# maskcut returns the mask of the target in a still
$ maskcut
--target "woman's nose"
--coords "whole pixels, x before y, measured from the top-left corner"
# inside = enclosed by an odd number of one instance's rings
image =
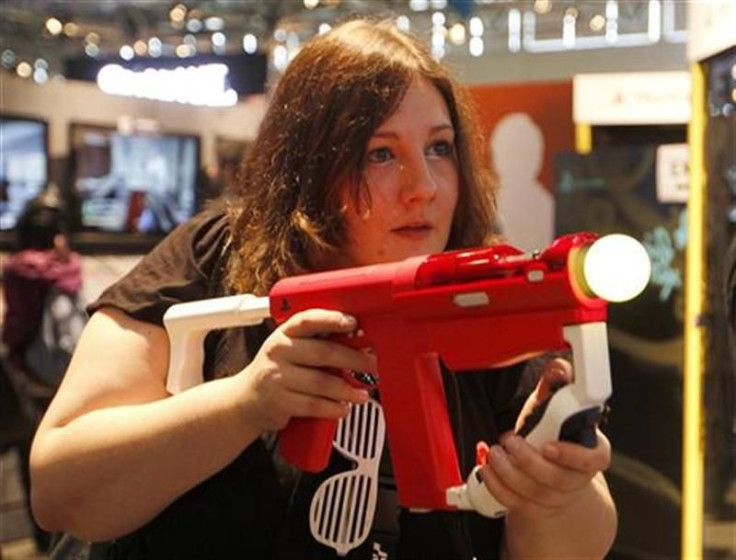
[[[401,185],[400,194],[402,202],[407,203],[433,198],[437,191],[437,182],[428,163],[425,158],[421,158],[411,161],[404,162],[400,165],[401,175]]]

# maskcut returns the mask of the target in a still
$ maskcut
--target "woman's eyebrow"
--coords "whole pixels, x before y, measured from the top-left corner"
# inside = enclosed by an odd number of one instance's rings
[[[401,135],[397,132],[390,130],[384,131],[376,131],[372,136],[372,138],[389,138],[396,139]],[[432,126],[429,130],[430,133],[434,133],[441,132],[447,130],[454,131],[454,127],[450,124],[446,123],[443,123]]]

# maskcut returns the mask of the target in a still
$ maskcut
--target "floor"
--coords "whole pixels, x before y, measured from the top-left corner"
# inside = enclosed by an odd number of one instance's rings
[[[9,451],[0,456],[0,560],[46,560],[47,556],[37,552],[31,534],[31,528],[24,496],[18,473],[18,458],[15,451]]]

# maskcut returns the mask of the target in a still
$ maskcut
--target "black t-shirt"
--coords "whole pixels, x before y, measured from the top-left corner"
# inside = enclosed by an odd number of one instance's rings
[[[311,495],[324,478],[350,466],[335,453],[325,473],[289,477],[271,437],[265,437],[251,444],[234,462],[182,496],[144,527],[117,541],[96,547],[95,557],[119,560],[177,560],[242,559],[315,560],[339,558],[333,550],[316,542],[309,533],[308,516]],[[121,280],[107,289],[89,308],[91,313],[105,306],[121,309],[136,319],[162,325],[164,312],[175,303],[225,295],[222,281],[228,254],[228,223],[223,213],[204,212],[174,231]],[[415,513],[396,507],[395,517],[399,532],[387,529],[385,519],[359,548],[349,552],[348,559],[362,558],[464,560],[498,558],[504,520],[491,520],[470,512],[451,511]],[[466,478],[474,464],[476,441],[494,443],[501,432],[512,429],[523,403],[522,384],[524,365],[489,371],[443,373],[462,476]],[[212,331],[205,339],[204,379],[210,380],[241,371],[269,333],[265,327]],[[392,485],[389,453],[383,453],[379,510],[392,511]]]

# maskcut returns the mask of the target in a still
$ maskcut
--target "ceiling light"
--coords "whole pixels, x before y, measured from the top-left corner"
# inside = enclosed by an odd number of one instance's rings
[[[410,0],[409,5],[410,9],[414,11],[426,11],[429,6],[428,0]]]
[[[139,56],[144,56],[147,52],[148,48],[146,42],[142,40],[138,40],[133,44],[133,49],[136,55]]]
[[[591,30],[596,32],[600,31],[604,28],[606,21],[604,17],[599,14],[597,14],[591,18],[589,25]]]
[[[212,34],[211,40],[213,45],[219,47],[223,47],[226,43],[226,36],[221,32],[217,32]]]
[[[45,26],[49,33],[53,35],[57,35],[61,33],[63,29],[63,24],[56,18],[53,17],[46,20]]]
[[[196,53],[196,49],[191,45],[185,44],[181,44],[176,47],[175,52],[176,56],[180,58],[186,58],[192,56]]]
[[[20,62],[16,68],[16,72],[18,76],[23,78],[27,78],[31,76],[33,71],[32,66],[28,62],[22,61],[24,62]]]
[[[134,49],[129,45],[124,45],[120,47],[119,54],[121,58],[127,61],[132,60],[135,55]]]
[[[64,24],[63,29],[64,33],[69,37],[76,37],[79,32],[79,26],[72,22],[68,22]]]
[[[457,45],[461,45],[465,43],[466,39],[466,30],[463,24],[458,22],[451,27],[449,31],[449,39],[452,44]]]
[[[285,46],[281,45],[277,45],[273,50],[273,62],[274,66],[278,71],[283,72],[288,64],[288,52]]]
[[[316,8],[319,4],[319,0],[303,0],[304,7],[311,10],[312,9]]]
[[[151,37],[148,41],[148,52],[151,57],[157,57],[161,56],[162,52],[162,44],[161,40],[157,37]]]
[[[243,42],[242,40],[243,49],[246,53],[250,54],[254,54],[257,50],[258,46],[257,43],[257,39],[255,35],[249,33],[243,36]]]
[[[511,9],[508,14],[508,48],[510,52],[515,53],[520,51],[522,47],[522,37],[521,33],[522,29],[522,16],[519,10]]]
[[[649,0],[648,11],[648,29],[647,33],[649,38],[652,43],[658,42],[661,37],[661,5],[660,0]]]
[[[222,31],[225,27],[225,22],[223,18],[217,16],[207,17],[205,21],[205,26],[208,31]]]
[[[484,29],[483,21],[478,17],[472,17],[469,22],[469,28],[471,36],[475,37],[479,37],[483,35]]]
[[[0,56],[0,62],[2,66],[9,69],[13,67],[16,60],[16,56],[14,52],[10,49],[5,49]]]
[[[225,34],[221,32],[214,32],[211,38],[214,54],[224,54],[226,49],[226,42],[227,42]]]
[[[169,14],[171,21],[176,22],[183,22],[186,16],[187,9],[183,4],[179,4],[172,9]]]
[[[35,83],[42,84],[48,82],[48,71],[43,68],[36,68],[33,72],[33,79]]]
[[[196,33],[202,30],[204,24],[198,19],[189,19],[186,24],[187,30],[193,33]]]
[[[484,51],[484,47],[483,38],[475,36],[471,38],[469,44],[469,51],[472,56],[477,57],[481,56]]]
[[[541,14],[545,14],[550,12],[552,8],[550,0],[535,0],[533,8],[536,13]]]
[[[563,45],[567,48],[573,48],[575,44],[576,40],[576,16],[572,15],[572,13],[566,13],[563,19],[563,38],[562,36]],[[577,14],[577,10],[575,13]]]

